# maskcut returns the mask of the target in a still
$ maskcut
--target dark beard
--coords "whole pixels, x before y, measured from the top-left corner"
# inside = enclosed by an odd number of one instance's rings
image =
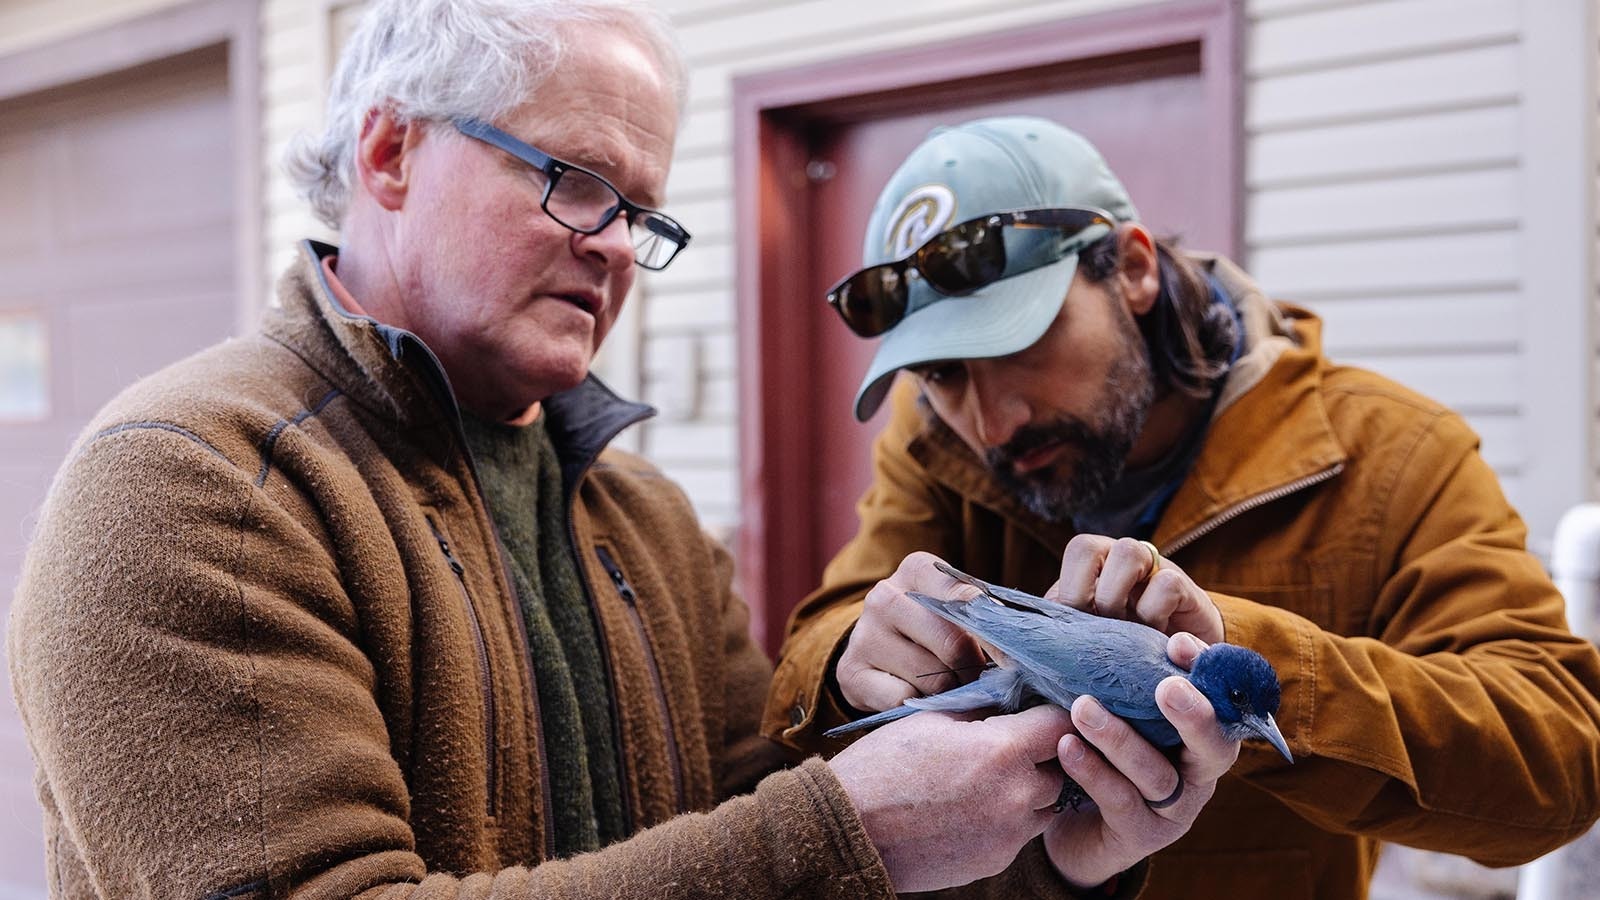
[[[1034,513],[1050,522],[1065,523],[1081,512],[1094,509],[1123,472],[1127,457],[1143,428],[1155,394],[1150,364],[1142,341],[1134,341],[1109,374],[1102,389],[1099,420],[1092,424],[1071,416],[1045,423],[1023,426],[1005,445],[988,451],[984,459],[999,483]],[[1077,450],[1070,474],[1063,480],[1052,466],[1020,476],[1014,469],[1015,461],[1032,450],[1061,442]]]

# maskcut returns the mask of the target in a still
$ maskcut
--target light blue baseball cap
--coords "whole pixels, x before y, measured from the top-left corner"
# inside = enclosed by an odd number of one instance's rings
[[[1137,212],[1126,191],[1095,148],[1081,136],[1047,119],[1010,116],[981,119],[933,130],[896,171],[877,199],[863,242],[863,268],[901,259],[950,226],[992,213],[1056,207],[1095,207],[1119,222],[1137,221]],[[1078,256],[1074,252],[1049,265],[1003,279],[960,298],[940,294],[919,280],[911,283],[906,317],[884,334],[856,396],[854,414],[864,422],[879,409],[899,369],[934,361],[1004,356],[1025,349],[1041,337],[1059,312],[1076,271]]]

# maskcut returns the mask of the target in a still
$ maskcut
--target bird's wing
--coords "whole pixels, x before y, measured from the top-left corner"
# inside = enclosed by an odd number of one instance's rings
[[[1161,718],[1154,702],[1154,688],[1164,676],[1183,673],[1165,657],[1166,637],[1159,631],[1138,623],[1087,615],[1067,618],[981,599],[968,602],[943,600],[912,592],[911,599],[1001,650],[1033,683],[1032,688],[1057,704],[1068,705],[1079,694],[1093,695],[1114,714],[1131,719]]]
[[[977,588],[987,596],[1005,605],[1020,607],[1052,617],[1071,620],[1099,618],[1061,603],[1049,601],[1022,591],[986,582],[941,562],[935,562],[935,568],[960,582]]]

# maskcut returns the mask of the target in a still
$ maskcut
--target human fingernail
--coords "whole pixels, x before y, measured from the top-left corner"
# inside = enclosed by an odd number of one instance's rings
[[[1061,754],[1063,759],[1068,762],[1076,762],[1084,758],[1085,752],[1084,742],[1074,736],[1069,735],[1062,740],[1063,748]]]
[[[1172,708],[1177,711],[1187,711],[1194,708],[1200,697],[1198,691],[1188,682],[1180,679],[1169,698]]]
[[[1091,698],[1081,704],[1078,711],[1078,719],[1083,726],[1092,729],[1099,729],[1107,722],[1107,714],[1101,705]]]

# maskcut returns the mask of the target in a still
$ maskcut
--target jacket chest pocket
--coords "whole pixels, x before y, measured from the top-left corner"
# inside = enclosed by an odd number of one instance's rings
[[[680,812],[687,810],[687,805],[680,749],[665,683],[657,653],[640,607],[641,597],[618,560],[617,556],[606,544],[596,544],[595,553],[613,589],[623,602],[628,620],[643,654],[645,666],[650,679],[651,695],[654,699],[663,729],[674,794],[675,809]]]
[[[1295,560],[1282,562],[1262,561],[1249,564],[1211,567],[1200,565],[1184,568],[1202,589],[1216,593],[1237,597],[1292,612],[1315,623],[1324,630],[1337,630],[1339,616],[1334,601],[1335,592],[1332,584],[1320,576],[1317,567],[1309,561]]]
[[[495,699],[493,673],[482,621],[466,584],[465,570],[438,522],[430,516],[427,521],[440,553],[452,573],[456,590],[464,610],[474,647],[483,712],[483,733],[486,763],[486,813],[493,818],[498,812],[497,739],[497,711]]]

